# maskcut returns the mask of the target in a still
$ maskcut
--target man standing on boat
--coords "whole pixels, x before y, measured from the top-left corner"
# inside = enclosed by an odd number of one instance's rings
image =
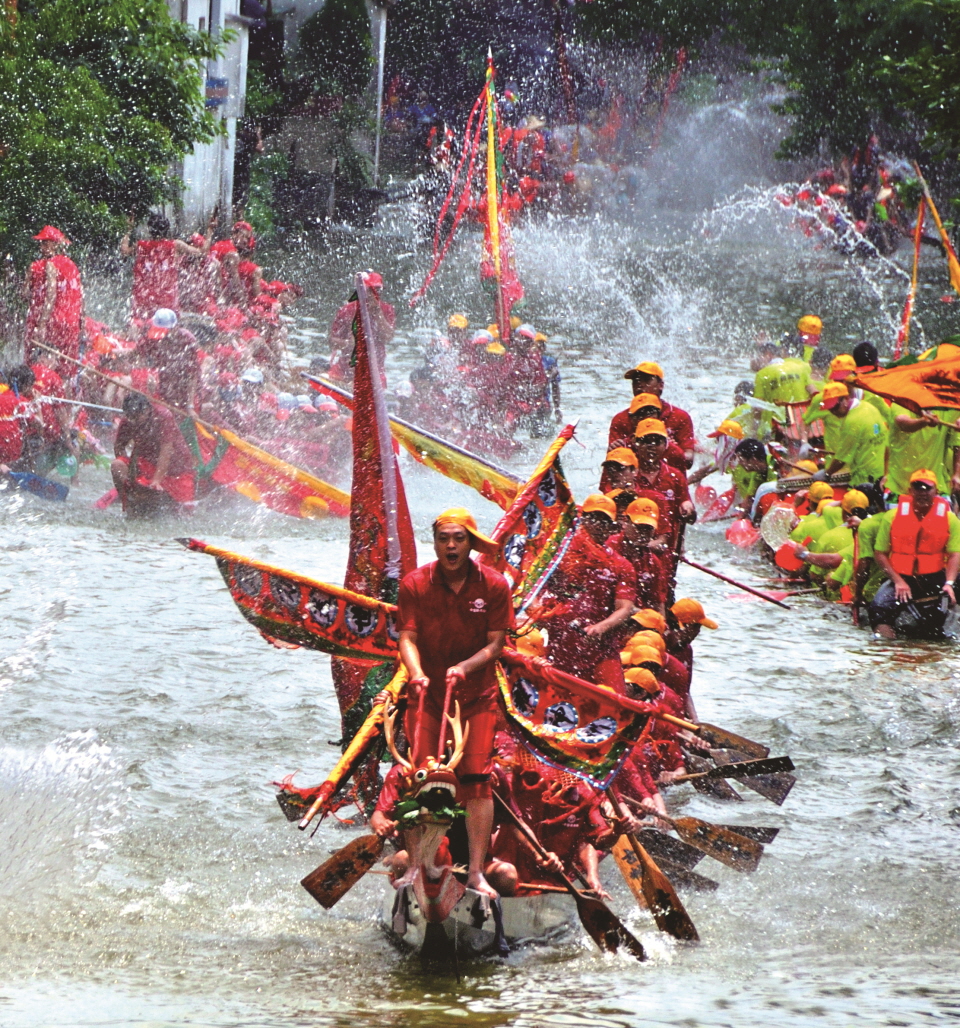
[[[58,362],[55,369],[63,380],[75,378],[77,368],[69,361],[78,359],[83,309],[83,296],[80,273],[76,265],[63,251],[71,242],[58,228],[47,224],[34,238],[39,244],[41,258],[32,263],[24,285],[28,308],[26,320],[26,352],[35,343],[44,344],[53,348],[66,359]]]
[[[354,354],[355,342],[352,325],[359,316],[358,299],[354,296],[338,309],[330,329],[329,336],[331,351],[329,378],[339,384],[352,385],[354,370]],[[369,270],[362,273],[365,286],[375,302],[367,305],[371,315],[373,333],[382,377],[386,359],[386,345],[393,337],[397,314],[393,306],[381,300],[382,278],[378,273]]]
[[[446,736],[444,713],[453,713],[455,702],[459,703],[461,722],[469,726],[463,757],[456,770],[459,782],[458,799],[465,808],[469,850],[468,887],[493,898],[497,895],[482,873],[493,825],[493,807],[490,765],[497,719],[497,688],[494,666],[503,649],[507,630],[515,627],[510,588],[503,575],[470,559],[471,549],[494,554],[499,545],[479,532],[474,517],[464,508],[451,508],[440,514],[433,524],[434,547],[438,560],[406,575],[400,583],[398,605],[399,652],[409,677],[405,733],[411,744],[411,761],[419,767],[429,755],[441,756]]]

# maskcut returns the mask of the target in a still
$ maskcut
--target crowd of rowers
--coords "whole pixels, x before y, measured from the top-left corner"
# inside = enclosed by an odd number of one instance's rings
[[[546,351],[548,337],[514,315],[509,338],[503,341],[496,323],[474,330],[465,314],[458,312],[449,316],[446,333],[436,333],[426,345],[423,363],[409,375],[409,387],[400,390],[398,413],[424,428],[442,427],[446,437],[476,452],[489,452],[489,446],[512,440],[518,430],[525,430],[535,439],[549,435],[552,424],[562,424],[560,389],[561,376],[557,358]]]
[[[850,353],[832,355],[819,342],[821,319],[808,314],[799,320],[797,336],[780,344],[764,338],[757,345],[755,380],[739,384],[733,410],[712,435],[718,442],[714,461],[690,476],[694,482],[717,470],[732,474],[734,496],[733,513],[763,528],[764,519],[779,520],[791,533],[773,557],[781,569],[821,587],[826,598],[852,604],[858,618],[860,605],[865,603],[871,628],[880,636],[941,638],[948,609],[955,605],[954,584],[960,565],[960,528],[952,498],[960,487],[960,409],[917,413],[854,385],[853,376],[879,369],[877,349],[869,341],[860,342]],[[957,337],[922,356],[936,358],[960,354]],[[732,530],[734,541],[752,543],[748,525],[745,537]]]
[[[610,427],[610,451],[601,469],[600,490],[583,500],[578,525],[558,565],[518,629],[503,577],[470,560],[451,571],[451,539],[459,530],[465,550],[497,548],[478,531],[473,517],[459,508],[444,512],[433,525],[437,563],[420,569],[401,583],[399,606],[400,652],[415,688],[426,692],[426,708],[409,701],[404,726],[411,750],[389,772],[370,825],[380,835],[397,837],[398,852],[387,859],[396,882],[406,884],[409,856],[399,819],[411,772],[440,749],[441,718],[452,696],[471,732],[458,772],[458,797],[466,810],[466,834],[455,826],[442,856],[468,865],[468,885],[509,896],[551,882],[550,871],[580,872],[599,895],[605,894],[597,874],[598,862],[622,833],[667,813],[661,792],[710,751],[698,737],[656,715],[694,720],[697,716],[691,693],[694,643],[702,628],[717,629],[698,600],[674,597],[675,575],[685,525],[696,519],[684,474],[694,457],[694,433],[688,413],[660,398],[664,375],[658,364],[644,361],[624,374],[633,384],[635,402],[614,417]],[[517,650],[532,661],[605,686],[641,705],[651,716],[616,775],[615,786],[628,811],[626,822],[617,817],[604,795],[575,776],[537,761],[523,746],[517,746],[499,718],[491,668],[508,634]],[[510,823],[497,823],[490,800],[493,787],[535,831],[550,857],[536,859]],[[575,727],[555,722],[557,730]]]
[[[72,478],[83,460],[104,452],[100,437],[115,434],[113,474],[122,499],[133,493],[150,493],[171,505],[192,504],[197,497],[197,459],[178,428],[185,418],[193,416],[231,430],[278,456],[334,482],[348,474],[352,444],[350,420],[335,403],[309,395],[288,367],[286,311],[303,293],[295,284],[269,280],[253,259],[257,242],[248,222],[236,222],[229,238],[214,242],[213,224],[187,241],[171,238],[169,221],[161,214],[148,217],[146,238],[121,241],[121,254],[133,258],[130,318],[122,334],[84,315],[81,271],[66,253],[71,241],[55,226],[46,226],[36,237],[41,253],[24,277],[23,292],[27,307],[23,340],[24,363],[3,371],[0,386],[0,462],[8,469],[45,474],[68,458]],[[357,306],[355,301],[340,309],[333,327],[350,326]],[[379,275],[367,273],[373,296],[379,293]]]

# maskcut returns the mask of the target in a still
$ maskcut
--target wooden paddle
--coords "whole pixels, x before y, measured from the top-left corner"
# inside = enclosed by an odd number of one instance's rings
[[[700,736],[704,741],[713,746],[737,749],[755,758],[763,758],[769,756],[770,748],[713,725],[702,722],[696,724],[666,713],[658,713],[654,715],[659,719],[686,729]]]
[[[659,814],[658,817],[672,826],[684,841],[704,851],[707,855],[736,870],[743,872],[755,871],[763,854],[763,848],[760,843],[722,827],[693,817],[683,817],[675,819]]]
[[[635,833],[639,841],[658,863],[667,862],[675,866],[682,867],[690,871],[706,856],[702,851],[683,842],[667,834],[664,830],[650,826],[644,827]]]
[[[778,805],[782,805],[796,782],[796,777],[788,772],[755,775],[751,775],[740,778],[742,785],[756,792],[762,796]],[[729,766],[733,764],[745,762],[745,755],[734,749],[713,749],[711,755],[718,766]]]
[[[616,952],[622,943],[639,961],[644,961],[646,956],[641,944],[602,901],[594,897],[588,896],[576,888],[568,877],[562,872],[555,872],[575,900],[580,920],[584,928],[601,950],[607,952]],[[542,860],[548,859],[547,852],[528,825],[520,819],[495,790],[492,797],[518,830],[533,852]]]
[[[744,799],[725,778],[693,778],[690,783],[696,791],[722,801],[741,801]],[[694,774],[712,770],[713,764],[706,758],[698,754],[684,751],[684,763],[687,770]]]
[[[375,833],[355,838],[302,879],[300,883],[321,906],[329,910],[366,874],[381,855],[384,847],[384,840]]]
[[[742,761],[715,767],[708,771],[683,775],[673,779],[673,783],[692,781],[696,779],[713,778],[743,778],[760,775],[767,775],[793,771],[795,767],[791,759],[787,756],[774,758]]]
[[[699,935],[670,881],[632,833],[623,833],[621,840],[625,838],[629,843],[642,869],[641,890],[646,904],[660,930],[684,941],[699,941]],[[623,820],[627,815],[614,789],[607,789],[606,794],[618,818]]]
[[[747,826],[739,825],[723,825],[721,827],[763,844],[771,844],[776,838],[780,829],[773,827]]]
[[[692,561],[680,554],[679,560],[694,568],[736,587],[787,610],[791,609],[789,605],[760,591],[721,574],[708,567]]]

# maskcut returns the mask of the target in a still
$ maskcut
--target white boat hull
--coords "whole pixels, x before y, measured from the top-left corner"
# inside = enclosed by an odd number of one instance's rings
[[[431,942],[444,941],[437,930],[441,931],[449,944],[448,956],[455,950],[462,957],[504,953],[510,948],[527,942],[545,939],[560,933],[576,919],[576,906],[569,895],[553,893],[501,898],[502,931],[498,931],[497,919],[491,906],[485,903],[479,893],[468,889],[446,920],[431,930]],[[421,951],[429,929],[410,885],[398,891],[388,884],[381,908],[381,920],[388,932],[405,947]]]

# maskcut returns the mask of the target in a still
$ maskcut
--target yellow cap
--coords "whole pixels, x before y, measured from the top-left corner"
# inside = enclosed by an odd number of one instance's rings
[[[851,513],[853,509],[860,508],[867,509],[869,506],[869,499],[864,493],[858,490],[853,489],[847,491],[842,498],[841,505],[843,512],[847,514]]]
[[[638,687],[651,694],[655,694],[661,691],[660,684],[653,673],[647,669],[638,667],[636,668],[631,668],[624,673],[624,678],[626,682]]]
[[[548,341],[548,336],[541,332],[537,332],[535,336],[535,341],[538,342],[544,343]]]
[[[831,381],[824,386],[820,407],[828,410],[833,408],[843,399],[850,395],[849,390],[843,382]]]
[[[717,438],[721,436],[726,436],[738,440],[744,439],[745,435],[743,427],[739,422],[729,419],[724,419],[715,431],[708,434],[708,438]]]
[[[462,313],[457,312],[451,315],[448,320],[448,328],[455,329],[467,329],[469,326],[469,322],[466,316]]]
[[[919,469],[912,473],[909,479],[909,483],[920,482],[925,482],[931,484],[936,488],[937,484],[937,478],[935,473],[927,469]]]
[[[662,410],[662,401],[655,394],[647,393],[641,393],[632,398],[629,409],[629,413],[634,413],[644,407],[654,407],[658,410]]]
[[[454,524],[465,528],[471,538],[474,549],[484,553],[495,554],[500,550],[500,544],[479,532],[475,518],[466,508],[457,507],[444,510],[433,522],[434,532],[445,524]]]
[[[816,512],[818,515],[822,515],[826,507],[835,505],[835,501],[831,498],[824,498],[818,502]],[[832,497],[832,490],[831,492],[831,497]]]
[[[518,329],[523,322],[522,319],[516,316],[511,316],[510,321],[510,326],[512,330]]]
[[[617,513],[615,503],[607,497],[602,494],[596,493],[586,497],[583,503],[582,510],[584,514],[596,512],[601,512],[606,514],[612,521],[616,521]]]
[[[516,637],[516,649],[523,654],[534,657],[542,657],[546,656],[546,644],[543,633],[538,629],[534,628]]]
[[[807,492],[808,500],[812,502],[817,503],[825,499],[833,499],[834,493],[833,486],[827,482],[817,481],[811,484]]]
[[[651,418],[647,418],[639,422],[635,431],[635,437],[639,439],[649,435],[659,435],[667,438],[667,431],[663,422],[657,419]]]
[[[496,323],[491,323],[493,324],[488,325],[486,330],[495,338],[499,338],[500,334],[499,327]]]
[[[635,525],[648,525],[656,529],[659,523],[659,516],[660,512],[656,502],[648,498],[637,498],[626,507],[625,513]]]
[[[843,382],[851,375],[855,374],[857,370],[857,366],[853,356],[846,354],[841,354],[834,358],[831,362],[829,370],[829,376],[831,380]]]
[[[506,353],[505,347],[498,341],[494,340],[485,347],[486,352],[500,356]]]
[[[810,474],[815,474],[818,469],[816,462],[809,460],[801,460],[796,462],[795,466],[795,470],[801,470],[809,473]]]
[[[718,623],[706,617],[704,610],[700,602],[690,598],[683,598],[676,601],[670,610],[680,624],[699,624],[706,628],[717,629]]]
[[[664,376],[663,370],[659,364],[651,361],[641,363],[625,372],[623,377],[628,380],[637,376],[637,375],[658,377],[662,380]]]
[[[657,611],[651,608],[644,608],[632,615],[632,619],[644,628],[653,630],[662,635],[667,631],[667,624],[665,618]]]
[[[797,323],[797,328],[800,333],[807,335],[819,335],[822,330],[822,321],[817,315],[805,315],[800,318]]]

